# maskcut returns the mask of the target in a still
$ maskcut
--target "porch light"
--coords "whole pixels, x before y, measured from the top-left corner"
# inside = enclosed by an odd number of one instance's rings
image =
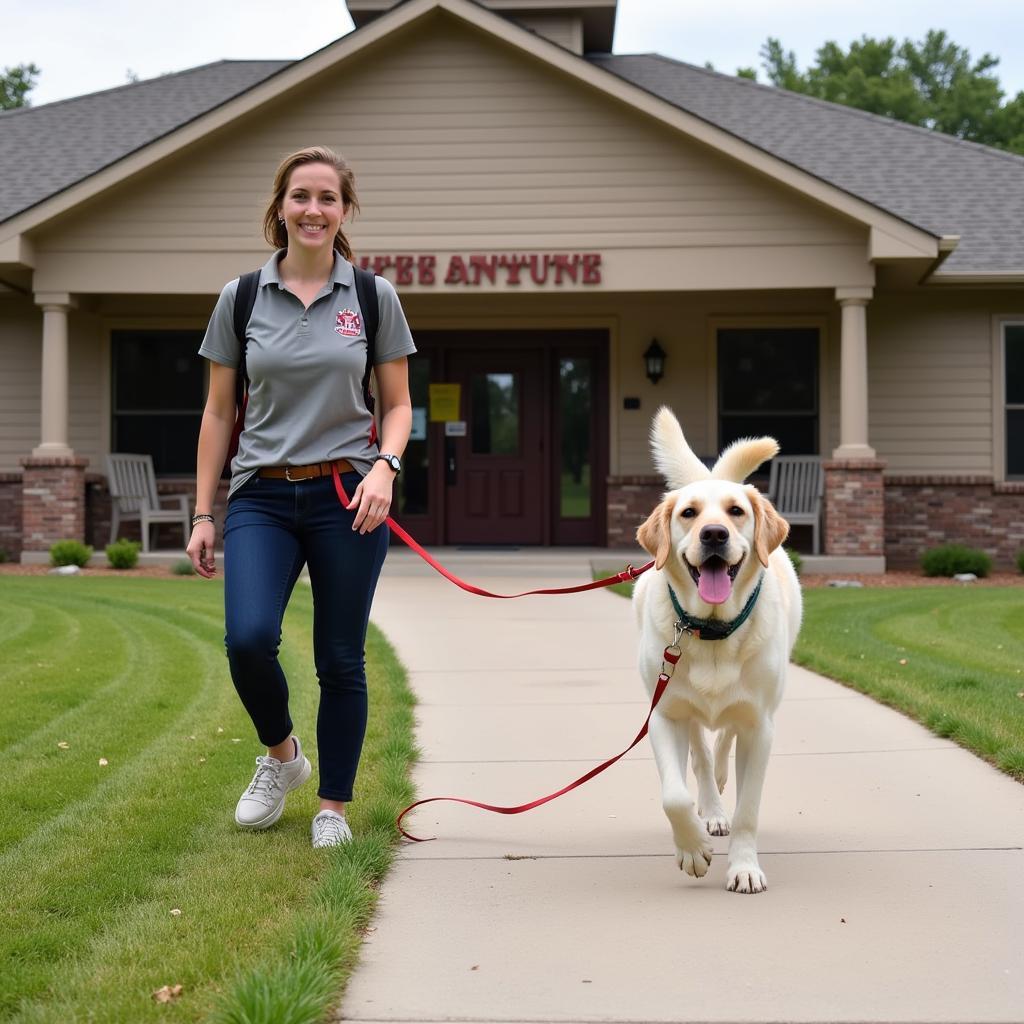
[[[659,344],[656,338],[652,338],[651,343],[645,352],[643,356],[645,362],[646,374],[652,384],[656,384],[663,376],[666,354]]]

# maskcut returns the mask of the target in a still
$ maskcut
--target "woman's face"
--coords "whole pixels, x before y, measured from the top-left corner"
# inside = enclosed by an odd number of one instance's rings
[[[332,166],[321,163],[312,163],[299,166],[292,171],[279,212],[284,219],[290,249],[319,251],[323,246],[330,251],[333,247],[333,239],[344,220],[345,212],[342,202],[339,176]]]

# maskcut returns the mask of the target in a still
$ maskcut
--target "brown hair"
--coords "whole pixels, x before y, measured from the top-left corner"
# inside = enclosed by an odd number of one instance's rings
[[[279,221],[279,211],[284,199],[292,173],[299,166],[315,163],[322,163],[334,168],[338,175],[343,209],[357,211],[359,207],[355,191],[355,179],[352,170],[343,158],[325,146],[315,146],[300,150],[287,156],[281,163],[275,173],[273,191],[264,216],[264,236],[270,245],[276,249],[287,248],[288,240],[285,225]],[[333,247],[349,262],[353,262],[353,252],[341,226],[333,241]]]

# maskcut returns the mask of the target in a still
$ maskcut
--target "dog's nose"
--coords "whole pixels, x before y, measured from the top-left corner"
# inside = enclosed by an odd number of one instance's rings
[[[729,541],[729,531],[725,526],[714,524],[704,525],[700,532],[700,539],[703,544],[709,546],[723,546]]]

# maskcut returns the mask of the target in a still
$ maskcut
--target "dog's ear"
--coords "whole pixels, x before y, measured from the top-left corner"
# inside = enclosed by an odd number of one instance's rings
[[[716,479],[721,479],[741,483],[764,462],[778,454],[780,448],[776,440],[768,436],[757,438],[742,438],[734,442],[722,453],[711,471],[711,476]]]
[[[710,471],[693,452],[685,438],[683,431],[676,417],[667,406],[662,406],[656,414],[652,423],[650,440],[653,459],[657,469],[664,478],[670,490],[680,488],[695,481],[709,478]]]
[[[668,496],[656,507],[648,518],[637,530],[636,538],[639,544],[650,554],[655,557],[655,568],[660,570],[666,563],[671,547],[671,518],[675,502],[673,497]]]
[[[790,527],[787,521],[779,514],[771,503],[754,487],[748,485],[745,489],[752,506],[754,515],[754,548],[760,562],[767,568],[769,555],[787,539]]]

